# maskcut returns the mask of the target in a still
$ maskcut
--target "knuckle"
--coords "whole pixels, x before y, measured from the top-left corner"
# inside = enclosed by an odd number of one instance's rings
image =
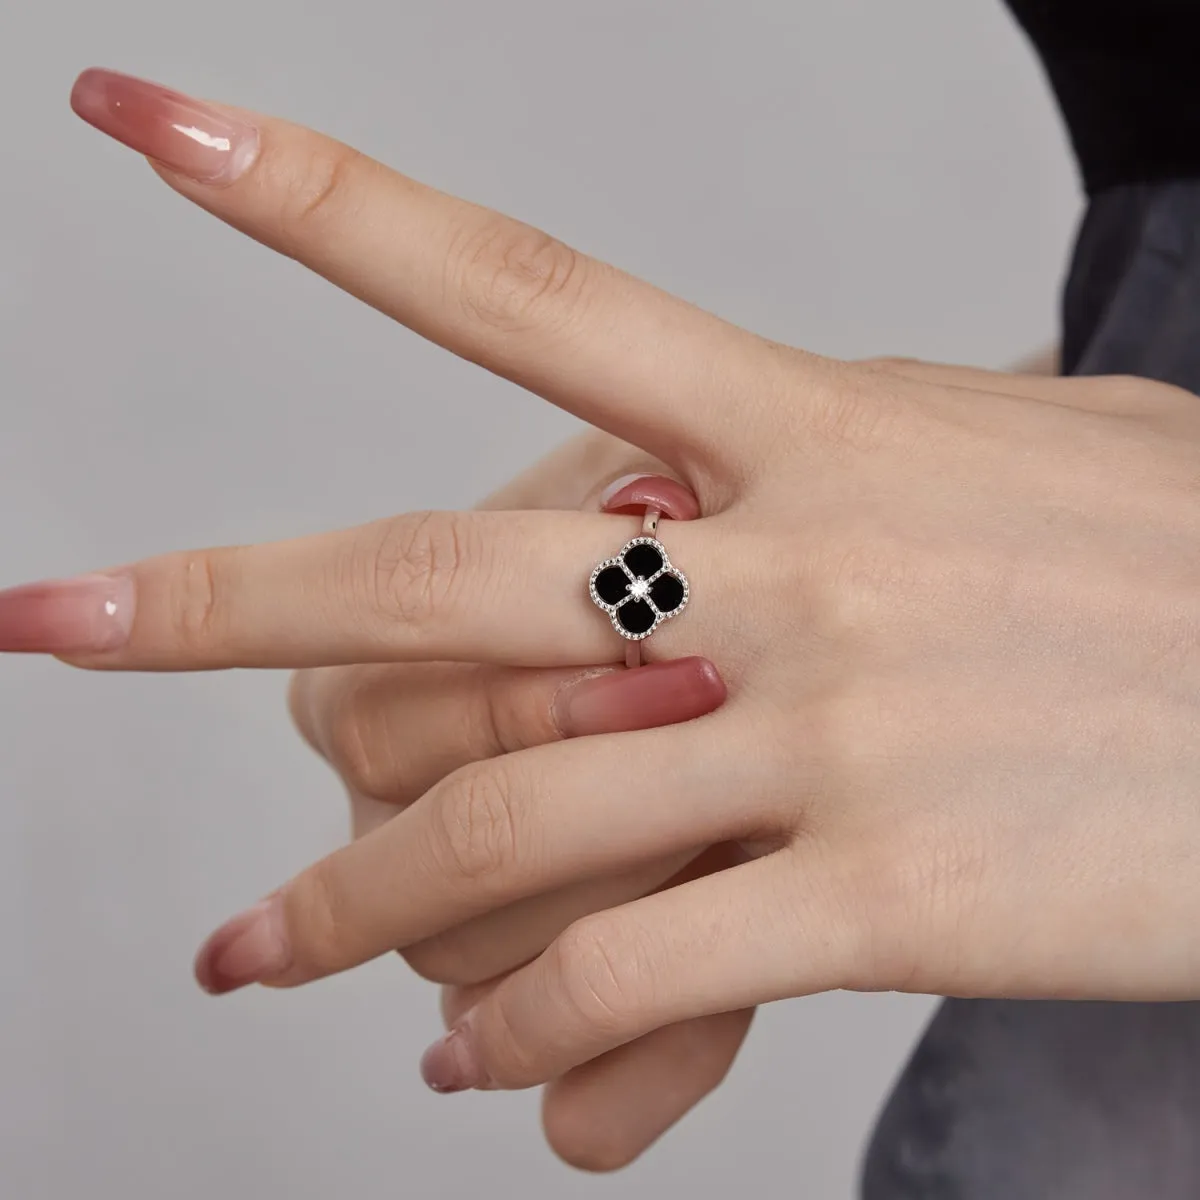
[[[490,1001],[481,1002],[474,1010],[478,1015],[471,1020],[476,1032],[476,1043],[483,1059],[486,1076],[503,1087],[522,1088],[546,1082],[545,1059],[548,1046],[539,1029],[530,1027],[528,1016],[512,1010],[512,1001],[501,984]]]
[[[1114,392],[1130,398],[1164,397],[1177,394],[1181,397],[1188,397],[1194,405],[1194,395],[1172,384],[1152,380],[1128,374],[1114,374],[1097,378],[1093,377],[1089,382],[1094,386],[1106,386]]]
[[[844,985],[855,990],[915,992],[957,973],[954,958],[969,938],[985,874],[986,850],[979,836],[961,836],[945,829],[910,827],[901,837],[885,844],[861,846],[856,866],[850,871],[842,895],[844,918],[842,923],[850,950],[846,957],[850,969]]]
[[[697,1092],[697,1102],[705,1097],[710,1095],[723,1085],[730,1075],[734,1062],[733,1056],[716,1047],[709,1046],[698,1050],[695,1061]]]
[[[728,1076],[745,1028],[739,1013],[726,1013],[695,1019],[659,1030],[654,1040],[635,1043],[641,1073],[657,1061],[659,1072],[672,1080],[674,1099],[672,1120],[677,1120],[719,1087]],[[552,1150],[567,1163],[579,1169],[600,1173],[615,1171],[629,1165],[645,1151],[659,1131],[624,1123],[596,1122],[595,1093],[585,1082],[581,1085],[569,1078],[559,1081],[546,1092],[542,1116],[544,1133]],[[737,1022],[739,1030],[731,1039],[730,1020]]]
[[[479,1000],[481,993],[473,988],[449,985],[438,988],[438,1008],[444,1027],[448,1030],[455,1026],[465,1014],[471,1011]]]
[[[435,811],[440,814],[440,844],[449,866],[457,878],[473,885],[482,884],[508,871],[517,861],[519,836],[511,796],[511,789],[503,772],[491,763],[488,769],[464,773]]]
[[[305,245],[321,237],[325,226],[330,222],[352,220],[362,207],[366,190],[355,185],[367,160],[361,153],[347,146],[318,139],[304,161],[301,169],[288,171],[279,213],[280,241],[284,252],[295,258]]]
[[[548,1092],[544,1103],[542,1121],[545,1137],[553,1152],[565,1163],[577,1169],[595,1173],[608,1173],[628,1166],[637,1156],[642,1147],[631,1138],[624,1123],[597,1122],[592,1098],[583,1090],[558,1088]]]
[[[171,590],[170,612],[174,635],[184,651],[202,653],[213,648],[219,639],[226,606],[227,572],[220,553],[212,551],[190,553],[180,557]]]
[[[379,718],[378,706],[371,695],[360,688],[351,687],[343,690],[325,717],[329,761],[350,790],[370,800],[386,800],[391,798],[396,780],[387,736],[377,736],[376,723]]]
[[[471,525],[460,514],[445,512],[424,512],[390,519],[374,530],[369,548],[362,558],[361,568],[366,575],[360,586],[366,590],[371,608],[386,623],[400,622],[412,626],[423,626],[452,606],[464,565],[475,549],[469,542]]]
[[[330,764],[351,792],[352,799],[396,803],[406,777],[400,759],[401,745],[389,733],[386,697],[375,684],[379,677],[370,666],[335,666],[301,670],[293,673],[288,692],[288,706],[293,722],[308,745]]]
[[[946,568],[914,540],[842,522],[820,534],[811,559],[811,576],[808,587],[814,630],[843,653],[867,649],[904,619],[918,595],[928,592]]]
[[[310,747],[320,753],[311,710],[311,676],[309,671],[301,670],[293,673],[289,680],[287,694],[287,707],[290,718],[294,726],[304,740]]]
[[[585,256],[551,236],[522,223],[500,217],[491,217],[458,237],[447,260],[451,289],[458,295],[469,318],[506,333],[520,332],[562,322],[581,304],[587,271]]]
[[[1177,385],[1130,375],[1114,375],[1106,378],[1105,383],[1117,406],[1132,416],[1153,412],[1173,413],[1182,410],[1190,412],[1195,408],[1195,394]]]
[[[318,681],[323,677],[319,669],[304,669],[293,672],[289,681],[287,693],[287,707],[290,718],[295,728],[312,751],[331,762],[327,732],[329,723],[328,714],[329,706],[323,695],[324,689]]]
[[[538,678],[482,669],[475,692],[475,701],[466,717],[469,723],[468,745],[475,750],[473,757],[480,759],[549,743],[561,737],[553,719],[552,698]]]
[[[304,974],[316,977],[338,971],[347,960],[349,925],[346,915],[344,895],[333,870],[327,860],[314,864],[294,879],[283,894],[286,921],[294,966],[299,967]]]
[[[924,434],[921,419],[924,411],[917,401],[936,384],[917,385],[911,376],[917,368],[913,364],[903,365],[903,360],[888,360],[896,364],[885,369],[872,364],[840,364],[812,384],[801,407],[803,431],[825,449],[838,454],[870,453],[899,444],[904,447]]]
[[[697,1102],[720,1087],[728,1077],[735,1059],[735,1050],[731,1051],[726,1043],[708,1036],[706,1027],[703,1021],[689,1023],[689,1032],[694,1029],[696,1036],[688,1038],[688,1060],[695,1088]],[[719,1020],[729,1014],[720,1014]]]
[[[403,958],[412,970],[427,981],[445,986],[468,987],[485,981],[488,976],[473,968],[473,957],[460,938],[452,931],[444,934],[440,934],[405,948],[401,952]]]
[[[619,948],[610,923],[602,914],[583,918],[566,929],[546,952],[552,956],[550,967],[569,1015],[577,1025],[605,1039],[621,1036],[639,1007],[633,981],[646,972],[639,971],[636,962],[630,965]]]
[[[497,692],[494,672],[482,664],[477,664],[474,672],[473,687],[469,690],[468,701],[461,707],[460,716],[461,725],[457,731],[470,761],[482,761],[516,748],[510,744],[513,719]]]
[[[885,355],[859,360],[858,365],[866,369],[882,373],[891,373],[902,374],[915,369],[919,369],[928,365],[921,360],[913,357],[895,355]]]
[[[814,406],[814,432],[825,441],[841,449],[868,452],[878,449],[885,441],[887,430],[894,422],[898,412],[896,399],[865,376],[846,373],[835,387],[825,389],[822,400]]]
[[[830,689],[807,705],[799,715],[797,726],[806,759],[814,766],[823,786],[832,795],[857,794],[859,789],[868,786],[871,765],[879,759],[878,738],[870,703],[860,692],[848,686]]]

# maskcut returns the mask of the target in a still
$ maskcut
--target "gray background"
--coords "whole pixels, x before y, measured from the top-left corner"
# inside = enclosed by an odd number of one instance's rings
[[[264,539],[355,522],[410,507],[467,505],[573,428],[565,416],[433,348],[203,215],[163,187],[138,159],[74,120],[65,103],[75,72],[100,63],[325,128],[426,181],[511,212],[764,334],[834,354],[901,353],[998,365],[1042,343],[1053,329],[1056,287],[1079,203],[1072,169],[1038,67],[996,0],[672,0],[299,3],[295,0],[45,0],[4,5],[0,20],[0,352],[0,574],[5,582],[60,575],[182,545]],[[336,784],[287,729],[280,675],[125,678],[85,676],[44,660],[0,659],[0,1195],[9,1200],[79,1197],[383,1197],[724,1195],[751,1182],[766,1196],[847,1197],[872,1113],[930,1007],[925,999],[834,995],[780,1006],[763,1015],[730,1081],[644,1161],[616,1181],[575,1175],[542,1147],[533,1094],[435,1098],[419,1084],[414,1061],[438,1028],[432,990],[391,960],[291,995],[252,991],[216,1003],[195,990],[188,967],[195,944],[214,924],[341,839],[345,814]]]

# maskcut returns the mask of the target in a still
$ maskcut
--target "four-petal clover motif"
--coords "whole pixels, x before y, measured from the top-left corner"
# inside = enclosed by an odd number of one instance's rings
[[[615,630],[626,639],[641,640],[649,636],[663,621],[680,613],[686,605],[689,595],[688,584],[684,575],[670,563],[665,547],[654,537],[642,536],[630,540],[615,557],[603,561],[593,570],[589,583],[589,592],[594,603],[608,614]]]

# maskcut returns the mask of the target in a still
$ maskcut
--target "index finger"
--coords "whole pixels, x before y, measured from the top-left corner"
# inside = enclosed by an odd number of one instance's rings
[[[760,339],[589,256],[534,228],[416,182],[334,140],[275,118],[209,105],[131,77],[94,69],[82,73],[72,93],[72,107],[87,121],[154,160],[161,175],[175,190],[253,238],[289,256],[428,339],[540,395],[589,422],[679,465],[681,458],[714,460],[738,428],[722,402],[729,394],[721,379],[744,381],[748,364],[762,360]]]

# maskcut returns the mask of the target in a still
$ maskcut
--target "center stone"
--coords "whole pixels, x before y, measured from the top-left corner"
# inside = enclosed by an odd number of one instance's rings
[[[638,577],[629,587],[629,595],[635,599],[643,599],[649,594],[650,584],[646,579]]]

